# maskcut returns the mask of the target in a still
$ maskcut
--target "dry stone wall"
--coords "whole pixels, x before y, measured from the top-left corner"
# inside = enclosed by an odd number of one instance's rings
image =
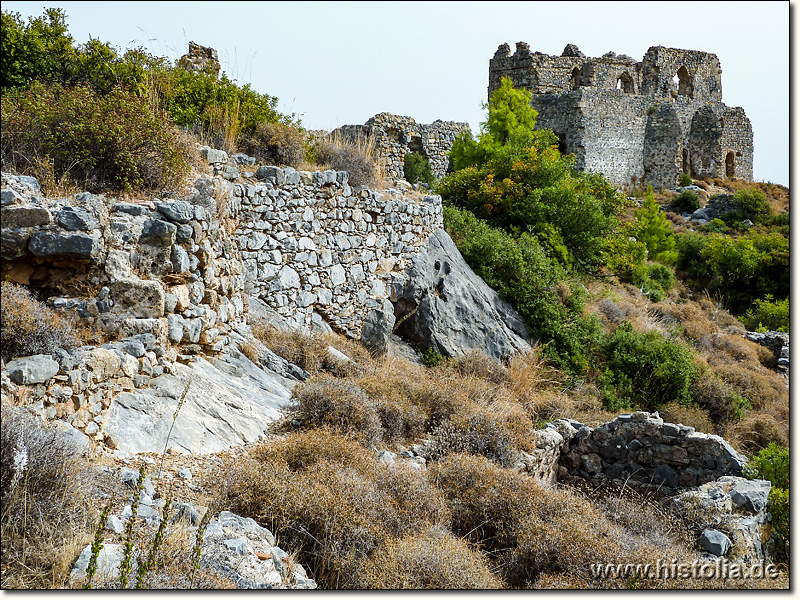
[[[239,219],[236,233],[244,266],[246,290],[261,299],[277,312],[304,327],[318,326],[323,318],[334,330],[359,338],[364,319],[370,310],[383,308],[391,295],[393,282],[401,278],[407,266],[433,232],[442,227],[442,206],[440,197],[405,193],[391,189],[381,192],[365,189],[355,191],[347,184],[347,172],[298,172],[292,168],[262,167],[256,174],[260,181],[235,185],[233,214]]]
[[[570,422],[571,429],[564,437],[569,441],[564,446],[560,459],[559,478],[566,480],[580,478],[587,480],[613,480],[642,488],[656,490],[667,495],[672,495],[682,488],[693,488],[726,475],[741,476],[747,459],[738,453],[721,437],[694,431],[692,427],[664,422],[657,413],[638,412],[631,414],[624,414],[594,429],[576,422]]]
[[[730,108],[722,103],[721,72],[718,57],[709,53],[656,46],[649,49],[641,62],[610,52],[599,58],[587,57],[570,43],[559,57],[530,51],[528,44],[519,41],[512,55],[508,44],[501,44],[490,62],[488,95],[498,88],[503,77],[509,77],[516,87],[526,87],[532,94],[531,105],[539,111],[537,126],[551,129],[559,135],[562,152],[574,154],[578,168],[601,173],[618,186],[648,183],[658,188],[674,188],[682,171],[697,177],[734,178],[752,180],[753,138],[751,125],[742,108]]]

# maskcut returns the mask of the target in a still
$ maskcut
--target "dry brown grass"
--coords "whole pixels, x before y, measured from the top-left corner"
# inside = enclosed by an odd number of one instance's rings
[[[70,570],[82,548],[91,540],[93,523],[88,509],[86,485],[80,473],[86,466],[67,437],[56,430],[46,428],[26,411],[3,406],[1,433],[2,449],[0,485],[2,496],[0,526],[2,530],[2,588],[7,589],[26,589],[59,588],[67,584]]]

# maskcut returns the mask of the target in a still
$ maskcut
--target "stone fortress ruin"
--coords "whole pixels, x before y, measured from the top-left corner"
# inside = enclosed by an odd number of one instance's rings
[[[601,173],[617,186],[652,184],[655,189],[675,187],[682,171],[696,178],[706,177],[753,180],[753,129],[742,107],[730,108],[722,102],[721,68],[717,56],[711,53],[654,46],[649,49],[641,62],[610,52],[599,58],[586,57],[575,45],[569,43],[559,57],[531,51],[527,43],[518,42],[512,55],[508,44],[501,44],[489,62],[489,97],[500,85],[503,77],[508,77],[517,88],[527,88],[532,94],[531,106],[539,112],[537,127],[552,129],[560,138],[560,151],[574,155],[578,169]]]
[[[404,160],[407,153],[416,152],[423,154],[429,161],[432,174],[439,179],[447,173],[449,165],[448,155],[457,136],[470,129],[467,123],[437,120],[431,124],[419,124],[413,118],[384,112],[376,115],[368,120],[364,125],[345,125],[336,130],[343,138],[353,141],[364,140],[374,140],[376,161],[386,176],[393,179],[404,179]]]

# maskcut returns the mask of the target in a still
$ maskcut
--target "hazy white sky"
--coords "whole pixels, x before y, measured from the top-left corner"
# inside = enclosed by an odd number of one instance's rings
[[[656,45],[714,52],[722,65],[723,103],[744,108],[754,129],[754,178],[789,185],[789,58],[790,2],[312,2],[37,2],[4,0],[2,10],[37,16],[48,6],[65,8],[71,34],[81,44],[91,36],[119,47],[144,46],[153,53],[175,59],[187,52],[189,40],[218,49],[223,70],[231,77],[280,99],[280,111],[298,113],[308,129],[331,129],[343,124],[360,124],[381,111],[410,116],[424,124],[438,119],[468,122],[475,131],[485,114],[480,105],[487,100],[488,62],[500,43],[528,42],[532,50],[559,55],[567,43],[574,43],[588,56],[600,56],[611,50],[641,60],[648,48]]]

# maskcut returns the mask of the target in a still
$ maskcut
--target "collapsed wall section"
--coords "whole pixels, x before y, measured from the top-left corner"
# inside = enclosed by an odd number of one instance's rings
[[[419,152],[428,158],[433,177],[442,178],[447,173],[449,165],[448,155],[456,138],[463,132],[469,131],[469,125],[465,123],[438,120],[431,124],[419,124],[411,117],[394,115],[386,112],[374,116],[363,125],[346,125],[334,131],[353,143],[374,144],[375,159],[384,174],[391,179],[405,179],[404,158],[410,152]]]

